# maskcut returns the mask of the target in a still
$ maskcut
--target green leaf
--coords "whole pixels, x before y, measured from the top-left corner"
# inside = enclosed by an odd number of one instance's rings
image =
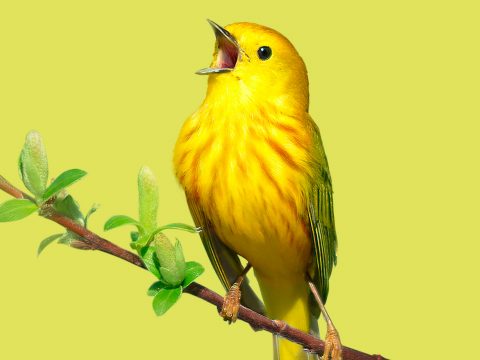
[[[151,243],[153,239],[153,237],[151,234],[147,234],[143,233],[145,234],[139,234],[138,238],[137,239],[134,243],[135,248],[138,249],[142,249],[147,247],[150,246]]]
[[[84,226],[84,219],[83,215],[80,210],[78,203],[75,201],[71,195],[67,195],[67,196],[63,198],[59,198],[55,201],[54,206],[55,210],[69,218],[73,220],[80,225]]]
[[[150,296],[154,296],[162,289],[167,287],[167,284],[166,284],[161,281],[157,281],[151,285],[147,291],[147,295]]]
[[[67,231],[58,241],[58,244],[63,244],[76,249],[83,250],[92,250],[92,247],[86,243],[82,237],[68,230]]]
[[[199,233],[201,230],[201,228],[195,227],[187,224],[181,223],[171,223],[157,228],[154,232],[154,234],[156,234],[162,231],[167,230],[181,230],[186,231],[192,233]]]
[[[24,218],[36,211],[39,208],[36,204],[29,200],[25,199],[12,199],[0,204],[0,222],[16,221]]]
[[[85,216],[84,221],[84,226],[86,229],[88,221],[91,215],[97,211],[100,206],[99,204],[93,204],[92,206]]]
[[[144,235],[141,237],[139,232],[137,231],[133,231],[131,232],[130,233],[130,237],[132,242],[129,244],[132,249],[137,250],[137,249],[139,250],[143,248],[144,246],[139,245],[138,240],[142,238],[146,235]]]
[[[59,244],[62,244],[70,246],[74,240],[75,241],[79,239],[78,235],[70,231],[65,232],[58,241]]]
[[[132,242],[136,242],[137,241],[139,237],[139,233],[135,231],[133,231],[130,233],[130,237],[132,241]]]
[[[204,272],[204,267],[200,264],[196,262],[192,261],[190,261],[186,263],[185,277],[182,284],[182,288],[186,288],[188,286],[197,278]]]
[[[20,179],[24,182],[23,171],[23,149],[22,149],[19,156],[18,161],[18,170]]]
[[[176,287],[178,288],[169,289],[165,288],[158,291],[153,300],[153,308],[157,316],[160,316],[167,312],[179,299],[182,293],[182,287]]]
[[[128,216],[124,215],[114,215],[116,216],[112,216],[109,220],[108,219],[104,226],[104,231],[107,231],[121,226],[128,225],[133,225],[138,227],[139,231],[143,231],[143,228],[141,224],[136,220]]]
[[[175,249],[175,261],[177,268],[181,268],[181,270],[184,274],[185,268],[185,261],[183,251],[183,249],[179,240],[177,239],[176,238]]]
[[[141,257],[145,265],[150,272],[158,278],[161,279],[161,276],[159,270],[158,270],[160,266],[159,265],[158,260],[155,253],[155,248],[154,246],[151,246],[143,248],[138,252]]]
[[[87,174],[85,171],[78,169],[71,169],[64,172],[57,177],[48,187],[43,194],[42,198],[44,202],[56,194],[63,189],[71,185],[79,180]]]
[[[138,178],[139,206],[139,220],[147,232],[152,232],[157,226],[156,217],[157,219],[158,205],[158,190],[157,181],[152,171],[147,167],[145,166],[139,171]]]
[[[41,197],[45,190],[48,179],[48,163],[46,151],[40,134],[36,131],[30,131],[26,137],[24,146],[21,152],[18,164],[22,180],[25,185],[37,198]]]
[[[48,237],[41,241],[37,250],[37,256],[39,256],[45,248],[59,238],[63,236],[63,234],[55,234]]]

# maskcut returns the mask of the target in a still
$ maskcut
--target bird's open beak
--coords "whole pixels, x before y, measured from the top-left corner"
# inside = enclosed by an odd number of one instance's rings
[[[212,27],[214,31],[217,42],[218,52],[215,61],[212,67],[200,69],[195,73],[201,75],[206,75],[216,73],[230,72],[234,69],[237,62],[240,58],[241,50],[236,40],[228,31],[211,20],[207,19],[207,20]]]

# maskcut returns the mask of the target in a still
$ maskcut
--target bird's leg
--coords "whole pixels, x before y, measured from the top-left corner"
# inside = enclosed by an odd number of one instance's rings
[[[251,264],[248,262],[246,266],[241,273],[236,279],[225,296],[221,311],[220,312],[220,316],[222,316],[225,321],[231,323],[236,321],[239,309],[241,296],[241,292],[240,287],[247,273],[251,268]]]
[[[325,338],[325,344],[324,353],[322,359],[324,360],[328,360],[330,356],[332,360],[342,360],[342,347],[339,335],[323,303],[315,286],[311,280],[307,279],[310,289],[315,299],[318,304],[322,314],[327,324],[327,332]]]

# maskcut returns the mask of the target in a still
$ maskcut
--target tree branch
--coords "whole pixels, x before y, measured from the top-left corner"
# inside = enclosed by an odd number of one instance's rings
[[[245,307],[240,306],[238,318],[250,324],[253,328],[267,331],[271,333],[281,336],[301,345],[307,350],[313,353],[323,354],[324,348],[324,342],[317,338],[290,326],[282,321],[276,320],[272,320]],[[48,211],[41,214],[44,217],[81,236],[89,249],[101,251],[122,259],[144,269],[147,269],[139,256],[114,244],[76,223],[72,220],[58,213]],[[183,291],[202,299],[214,305],[220,310],[223,303],[223,297],[209,289],[197,283],[193,282]],[[371,355],[343,346],[343,360],[387,360],[380,355]],[[23,198],[32,200],[31,196],[23,192],[8,182],[5,178],[0,175],[0,189],[14,197],[21,199]]]

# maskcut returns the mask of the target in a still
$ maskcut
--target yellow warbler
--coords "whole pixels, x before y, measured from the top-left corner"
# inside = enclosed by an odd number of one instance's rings
[[[263,312],[263,306],[245,280],[238,254],[246,259],[253,268],[259,284],[267,315],[307,332],[318,333],[317,319],[321,310],[327,321],[326,353],[334,359],[341,359],[341,346],[338,335],[322,304],[327,298],[329,277],[336,260],[336,238],[334,224],[332,190],[329,169],[318,129],[308,112],[309,101],[308,80],[305,64],[292,44],[284,36],[272,29],[252,23],[236,23],[223,28],[209,20],[215,32],[216,44],[211,66],[196,73],[208,75],[208,87],[205,99],[197,111],[186,120],[177,141],[174,153],[174,165],[178,179],[185,191],[188,203],[196,225],[202,227],[201,237],[213,266],[228,293],[222,314],[229,321],[235,321],[240,291],[242,304],[257,311]],[[284,360],[308,358],[301,346],[283,339],[275,339],[275,357]],[[313,282],[321,298],[316,303],[309,290],[308,279]]]

